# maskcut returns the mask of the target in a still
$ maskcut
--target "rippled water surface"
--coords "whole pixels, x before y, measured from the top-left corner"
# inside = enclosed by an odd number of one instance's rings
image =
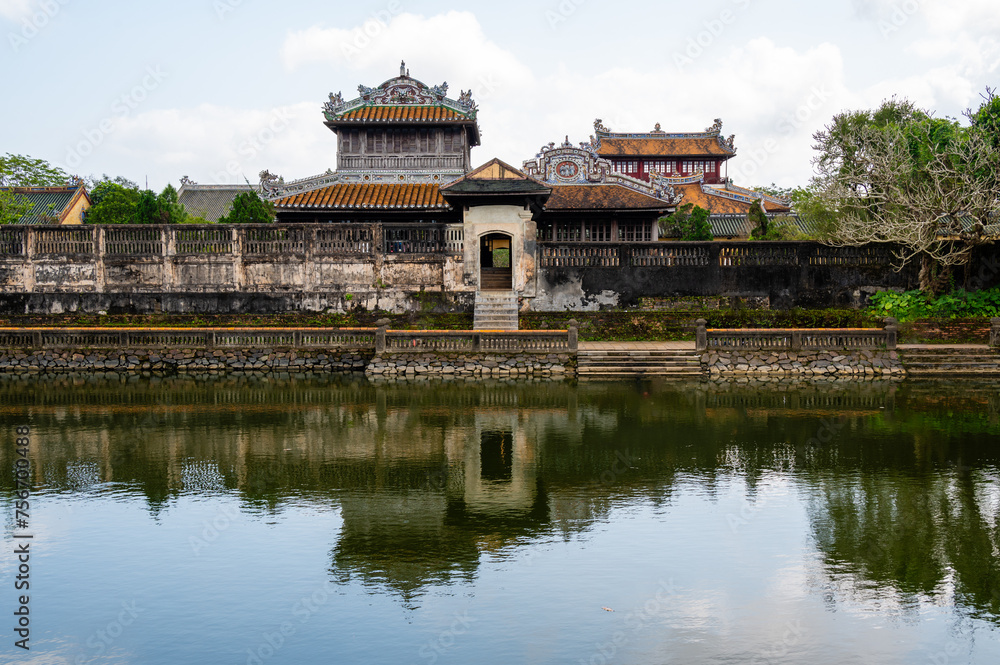
[[[848,383],[806,384],[666,383],[376,384],[351,379],[0,378],[0,459],[4,534],[0,607],[4,616],[0,661],[47,663],[630,663],[1000,663],[1000,392],[996,383]],[[31,532],[31,651],[14,648],[11,614],[17,608],[15,534]],[[16,427],[30,425],[31,503],[28,531],[15,525]]]

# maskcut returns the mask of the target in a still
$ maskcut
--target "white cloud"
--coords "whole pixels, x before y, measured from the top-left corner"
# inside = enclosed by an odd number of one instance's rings
[[[670,58],[643,67],[593,68],[579,69],[557,66],[520,99],[508,100],[503,114],[481,114],[481,122],[503,138],[498,142],[490,139],[486,157],[501,149],[516,163],[535,154],[540,146],[551,141],[561,142],[567,133],[573,143],[589,139],[594,118],[600,118],[612,131],[629,132],[650,131],[658,122],[666,132],[702,132],[717,117],[724,118],[724,134],[736,133],[737,156],[731,161],[729,173],[738,184],[805,184],[811,172],[812,133],[829,121],[833,114],[857,101],[845,87],[840,49],[825,43],[803,52],[780,46],[761,37],[713,58],[705,54],[689,66],[677,68]]]
[[[323,124],[319,104],[306,102],[272,109],[238,109],[209,105],[186,109],[172,109],[144,112],[120,119],[95,150],[73,171],[84,174],[106,172],[105,162],[125,162],[143,164],[144,173],[129,173],[129,177],[140,179],[149,176],[151,187],[158,189],[168,182],[177,183],[183,174],[202,184],[242,183],[246,179],[256,185],[260,170],[267,169],[291,178],[319,173],[335,166],[336,138]]]
[[[31,15],[35,7],[35,3],[31,0],[0,0],[0,16],[8,19],[12,21],[18,21]]]
[[[449,11],[443,14],[430,17],[406,13],[400,14],[388,21],[373,17],[360,26],[347,29],[313,27],[289,34],[282,48],[282,59],[286,67],[293,71],[311,64],[324,64],[332,66],[342,73],[344,69],[381,77],[380,82],[397,74],[393,64],[406,59],[415,78],[421,79],[431,73],[446,77],[459,87],[480,88],[479,100],[496,91],[532,78],[532,72],[512,53],[505,50],[487,38],[476,17],[470,12]]]

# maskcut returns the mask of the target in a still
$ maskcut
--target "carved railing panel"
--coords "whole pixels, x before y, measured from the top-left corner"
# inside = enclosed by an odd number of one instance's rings
[[[758,243],[743,243],[725,246],[720,249],[719,258],[719,265],[725,267],[762,267],[786,267],[798,265],[798,254],[795,246],[788,245],[760,242]]]
[[[35,231],[35,254],[42,255],[60,255],[91,254],[95,253],[94,233],[92,228],[48,228]]]
[[[175,252],[179,255],[212,255],[231,254],[233,250],[233,240],[231,227],[225,227],[216,229],[201,228],[181,229],[171,229],[175,236]]]
[[[639,267],[708,266],[710,262],[710,255],[707,247],[701,246],[680,246],[664,243],[659,243],[653,246],[636,246],[632,252],[632,265]]]
[[[314,255],[342,255],[346,254],[363,255],[370,255],[373,250],[373,229],[369,226],[349,225],[332,226],[317,228],[315,232],[315,240],[313,251]]]
[[[746,329],[734,330],[708,329],[707,334],[707,350],[721,352],[747,350],[802,351],[883,349],[887,348],[888,338],[887,330],[881,329]]]
[[[27,252],[27,229],[21,228],[15,228],[0,226],[0,256],[24,256]]]
[[[253,256],[267,256],[279,260],[282,255],[293,254],[304,254],[306,245],[306,235],[304,230],[300,228],[270,227],[249,227],[245,230],[244,253]]]
[[[619,248],[615,245],[593,244],[581,244],[568,245],[562,244],[556,245],[544,244],[540,246],[540,267],[619,267],[620,263]]]
[[[869,245],[860,247],[850,247],[842,246],[838,247],[820,246],[816,247],[809,257],[809,265],[824,266],[843,266],[848,267],[871,266],[886,266],[891,264],[894,258],[892,251],[889,247],[882,245]]]
[[[162,256],[164,252],[163,234],[159,228],[153,227],[131,227],[127,226],[115,227],[108,227],[104,228],[104,243],[105,253],[110,256]]]
[[[444,238],[443,229],[439,227],[383,226],[383,251],[388,254],[415,254],[440,253],[444,248]]]

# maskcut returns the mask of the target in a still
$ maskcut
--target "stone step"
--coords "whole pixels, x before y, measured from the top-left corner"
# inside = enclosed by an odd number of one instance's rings
[[[927,369],[958,369],[962,368],[983,369],[995,369],[1000,370],[1000,363],[993,363],[985,362],[983,363],[970,362],[966,363],[904,363],[904,368],[908,371]]]
[[[518,330],[519,324],[517,295],[511,289],[508,281],[503,289],[489,293],[477,292],[476,296],[473,327],[479,330]]]
[[[581,367],[577,366],[577,372],[581,374],[642,374],[646,373],[663,374],[702,374],[701,367],[613,367]]]

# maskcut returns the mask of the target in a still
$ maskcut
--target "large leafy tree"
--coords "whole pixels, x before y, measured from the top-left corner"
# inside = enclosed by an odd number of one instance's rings
[[[895,242],[899,248],[895,254],[900,266],[919,260],[921,290],[936,293],[947,287],[952,267],[968,263],[975,247],[991,240],[986,227],[994,222],[1000,195],[1000,144],[996,130],[1000,106],[990,90],[978,112],[969,112],[969,126],[949,118],[936,118],[905,100],[890,99],[873,111],[854,111],[835,116],[832,123],[814,135],[818,154],[814,161],[817,173],[814,183],[819,205],[835,215],[836,223],[832,239],[835,243],[857,245],[878,242]]]
[[[183,206],[178,203],[177,191],[170,184],[158,195],[149,190],[141,190],[133,182],[121,177],[112,179],[105,176],[100,180],[96,180],[91,195],[92,207],[88,213],[87,222],[93,224],[169,224],[186,222],[188,216]]]
[[[0,224],[11,224],[16,222],[33,208],[32,202],[25,197],[19,194],[5,190],[0,189]]]
[[[0,187],[63,186],[69,181],[68,175],[62,170],[52,166],[44,160],[22,155],[8,153],[0,157]],[[11,224],[32,211],[33,205],[25,196],[13,192],[0,190],[0,224]]]
[[[682,241],[709,241],[714,239],[709,218],[709,211],[689,203],[684,205],[673,213],[658,220],[661,231],[666,235],[673,233],[677,233]]]
[[[95,186],[91,194],[92,205],[87,214],[86,222],[92,224],[129,224],[135,222],[137,209],[142,195],[138,188],[132,188],[110,181],[104,181]]]
[[[273,206],[270,202],[265,201],[254,191],[240,193],[235,198],[228,214],[219,219],[219,223],[238,223],[242,224],[253,223],[268,223],[273,222],[275,218]]]
[[[70,178],[64,171],[51,165],[47,161],[22,155],[8,153],[0,157],[0,186],[13,187],[23,187],[58,186],[67,184]]]

